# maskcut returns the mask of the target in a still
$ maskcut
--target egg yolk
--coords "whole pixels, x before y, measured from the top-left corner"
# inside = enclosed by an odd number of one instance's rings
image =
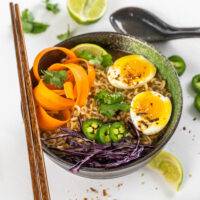
[[[135,98],[133,103],[132,106],[133,111],[135,112],[137,116],[141,116],[144,120],[145,118],[145,122],[154,123],[158,124],[156,125],[165,123],[168,119],[171,112],[171,104],[169,100],[167,101],[162,99],[160,95],[156,95],[149,91],[150,92],[146,92],[142,93],[137,97]],[[141,121],[141,123],[145,123],[143,122]]]
[[[145,80],[153,74],[157,73],[156,72],[156,68],[147,60],[142,56],[140,55],[129,55],[131,56],[126,56],[119,59],[114,63],[114,65],[116,68],[120,68],[121,74],[120,72],[121,80],[123,80],[126,84],[130,85],[134,82],[138,83],[137,82]]]

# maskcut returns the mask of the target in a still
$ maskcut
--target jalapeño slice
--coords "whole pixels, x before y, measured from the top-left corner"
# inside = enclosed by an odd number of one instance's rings
[[[88,139],[95,140],[97,132],[97,131],[103,124],[103,122],[97,119],[90,119],[86,120],[84,123],[83,121],[83,125],[82,128],[83,132]]]
[[[200,94],[198,94],[195,99],[194,102],[195,106],[200,113]]]
[[[121,140],[127,133],[127,130],[124,124],[120,122],[114,122],[111,126],[110,131],[110,135],[111,139],[113,142],[117,142]]]
[[[169,60],[176,70],[178,75],[181,76],[184,72],[186,68],[186,65],[184,61],[180,56],[175,55],[173,56],[172,56],[168,58]]]
[[[96,137],[96,140],[100,143],[107,143],[111,142],[110,133],[110,128],[111,124],[106,124],[102,126],[98,129]]]
[[[197,93],[200,93],[200,74],[198,74],[194,76],[192,80],[192,86]]]

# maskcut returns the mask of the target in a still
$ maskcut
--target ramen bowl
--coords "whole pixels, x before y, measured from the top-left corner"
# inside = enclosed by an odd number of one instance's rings
[[[173,67],[167,59],[157,50],[152,46],[145,42],[135,38],[136,37],[121,34],[117,33],[107,32],[96,32],[92,33],[89,33],[73,37],[58,44],[55,46],[64,47],[70,49],[79,44],[84,43],[93,43],[98,45],[102,47],[112,54],[115,60],[120,56],[116,53],[112,52],[122,52],[125,54],[138,54],[143,56],[156,66],[158,71],[162,77],[162,79],[166,81],[168,89],[171,94],[172,112],[170,120],[167,126],[164,130],[163,134],[159,135],[158,140],[154,143],[152,148],[147,153],[136,160],[119,167],[107,169],[97,168],[82,167],[77,175],[84,177],[96,179],[105,179],[119,177],[129,174],[141,168],[147,164],[167,143],[176,130],[181,115],[182,109],[182,92],[180,84],[179,79]],[[52,64],[61,60],[65,55],[61,52],[56,50],[47,53],[40,61],[39,66],[39,72],[41,69],[45,69]],[[53,152],[43,143],[43,149],[50,159],[57,164],[68,171],[72,166],[73,164],[67,161],[62,159]],[[33,85],[34,87],[37,83],[33,76]]]

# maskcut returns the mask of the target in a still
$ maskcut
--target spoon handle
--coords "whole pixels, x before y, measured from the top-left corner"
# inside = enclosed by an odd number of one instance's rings
[[[196,37],[200,37],[200,27],[196,27],[198,28],[178,28],[174,29],[171,33],[171,36],[174,38],[185,38]]]

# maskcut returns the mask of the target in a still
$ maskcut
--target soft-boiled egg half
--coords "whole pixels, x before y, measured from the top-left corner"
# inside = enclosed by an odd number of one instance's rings
[[[144,134],[148,135],[152,135],[157,133],[161,131],[167,124],[170,118],[171,114],[172,107],[171,102],[169,98],[164,96],[157,92],[151,91],[146,91],[136,95],[133,99],[131,103],[131,107],[130,114],[132,121],[136,128]]]
[[[133,88],[138,85],[140,85],[147,82],[155,76],[156,72],[156,68],[152,63],[142,56],[140,55],[129,55],[120,58],[114,62],[116,63],[109,67],[107,74],[108,79],[111,85],[112,85],[117,88],[125,89],[129,89]]]

